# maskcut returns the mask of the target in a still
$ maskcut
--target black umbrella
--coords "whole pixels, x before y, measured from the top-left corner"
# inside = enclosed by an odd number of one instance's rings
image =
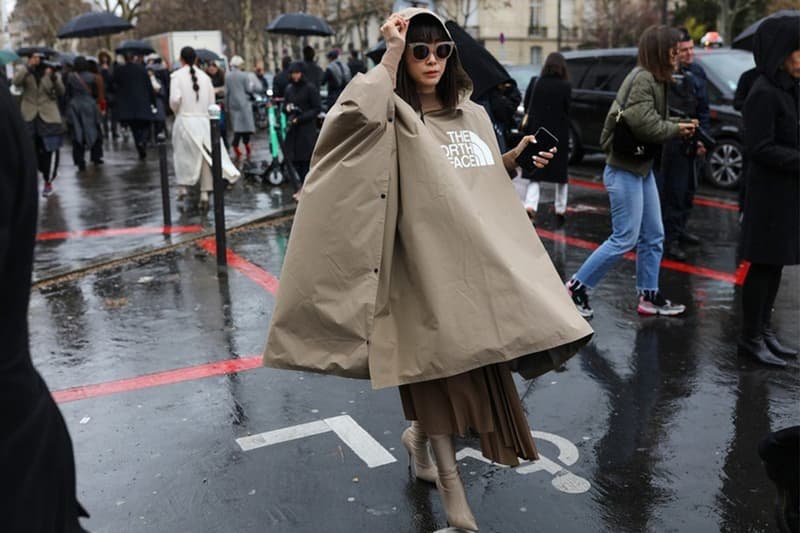
[[[365,52],[365,55],[370,59],[377,65],[381,61],[382,57],[386,51],[386,41],[382,40]]]
[[[511,76],[505,68],[484,46],[479,43],[456,23],[448,20],[445,24],[455,43],[458,51],[458,56],[464,69],[473,82],[473,100],[479,99],[491,88],[506,82],[512,82],[516,84]]]
[[[200,48],[195,50],[196,56],[199,61],[204,62],[218,61],[222,59],[219,55],[212,51],[204,48]]]
[[[153,53],[155,52],[154,48],[145,41],[137,40],[127,40],[122,42],[120,46],[115,49],[116,53],[121,54],[131,53],[136,54],[141,54],[143,55]]]
[[[266,31],[271,33],[301,36],[330,36],[335,33],[324,20],[318,17],[304,13],[287,13],[280,16],[266,26]]]
[[[85,13],[74,18],[65,23],[58,31],[57,36],[61,38],[94,37],[119,33],[133,28],[133,24],[130,22],[109,12],[101,11],[103,12],[91,12]]]
[[[16,53],[20,56],[30,56],[34,54],[39,54],[45,56],[52,56],[58,54],[55,50],[49,47],[43,46],[30,46],[26,47],[22,47],[16,50]]]
[[[796,10],[780,10],[767,17],[760,19],[748,27],[735,37],[731,43],[732,48],[735,48],[752,51],[753,45],[753,39],[758,28],[764,21],[770,18],[791,17],[797,17],[800,19],[800,11]],[[797,22],[800,24],[800,20]]]

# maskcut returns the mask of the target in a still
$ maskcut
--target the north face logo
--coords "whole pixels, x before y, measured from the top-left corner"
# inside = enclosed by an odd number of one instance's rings
[[[453,166],[458,169],[491,166],[495,164],[493,155],[487,143],[480,138],[477,134],[469,130],[447,131],[450,140],[450,144],[443,144],[442,148]]]

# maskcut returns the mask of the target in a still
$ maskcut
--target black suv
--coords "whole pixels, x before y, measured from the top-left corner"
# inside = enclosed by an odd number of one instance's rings
[[[571,163],[579,163],[585,153],[600,151],[599,141],[605,117],[618,89],[625,77],[636,64],[637,48],[621,48],[617,49],[600,49],[563,52],[573,88],[571,112]],[[705,157],[705,176],[710,182],[719,187],[729,189],[737,188],[741,177],[744,159],[742,144],[742,115],[732,107],[734,93],[741,73],[755,66],[751,52],[729,49],[695,49],[695,60],[705,71],[709,81],[708,86],[711,121],[711,135],[715,137],[717,144]]]

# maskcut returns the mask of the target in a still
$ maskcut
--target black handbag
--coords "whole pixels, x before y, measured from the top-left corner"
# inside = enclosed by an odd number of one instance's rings
[[[636,159],[642,161],[650,160],[655,158],[661,148],[661,144],[647,143],[641,141],[637,139],[630,126],[625,119],[624,111],[627,104],[629,95],[636,78],[640,73],[645,70],[640,67],[636,67],[637,72],[635,73],[627,89],[621,105],[618,101],[619,108],[616,114],[615,121],[612,145],[612,151],[616,154]]]

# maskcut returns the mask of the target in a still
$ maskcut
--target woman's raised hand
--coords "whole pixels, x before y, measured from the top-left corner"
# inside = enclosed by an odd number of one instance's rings
[[[408,21],[398,14],[396,13],[392,13],[380,28],[382,34],[388,46],[391,41],[397,41],[398,38],[403,43],[405,43],[405,38],[408,27]]]

